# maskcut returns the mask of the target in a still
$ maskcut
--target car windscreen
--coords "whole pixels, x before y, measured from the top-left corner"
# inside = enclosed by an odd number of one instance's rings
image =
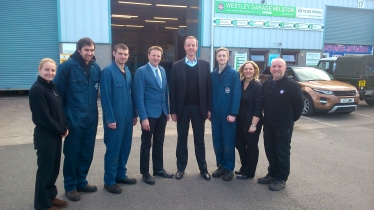
[[[320,69],[309,67],[292,67],[293,70],[301,82],[312,81],[330,81],[331,79],[329,75],[324,71]]]

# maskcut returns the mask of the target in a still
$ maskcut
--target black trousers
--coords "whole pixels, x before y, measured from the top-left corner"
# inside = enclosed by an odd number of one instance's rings
[[[35,189],[34,206],[35,210],[43,209],[47,209],[52,207],[52,201],[57,195],[57,189],[55,183],[57,178],[59,174],[61,157],[62,147],[62,140],[60,136],[55,138],[34,138],[34,147],[37,151],[37,163],[38,167],[36,175]]]
[[[251,177],[254,177],[258,161],[259,155],[259,147],[258,149],[259,136],[261,132],[262,125],[258,125],[255,132],[254,133],[250,133],[248,132],[249,128],[245,126],[245,123],[242,123],[238,122],[236,130],[236,147],[238,151],[241,163],[241,167],[240,170],[242,170],[244,175]]]
[[[192,125],[193,131],[195,150],[195,154],[198,164],[200,172],[208,172],[207,167],[205,156],[205,145],[204,138],[205,126],[205,122],[206,118],[202,116],[199,105],[185,105],[183,112],[181,116],[177,116],[177,130],[178,136],[176,152],[177,162],[177,167],[178,171],[184,171],[187,165],[188,159],[188,149],[187,145],[190,120]]]
[[[279,179],[286,181],[288,178],[290,171],[290,158],[291,140],[292,136],[293,128],[276,128],[264,126],[264,145],[267,158],[269,162],[268,172],[270,176]]]
[[[162,113],[159,118],[148,118],[150,126],[150,131],[146,131],[142,129],[141,139],[140,164],[140,173],[145,174],[149,173],[150,149],[152,146],[152,155],[153,171],[158,171],[163,170],[163,148],[165,133],[165,129],[167,121],[167,116]],[[152,142],[152,136],[153,138],[153,145]]]

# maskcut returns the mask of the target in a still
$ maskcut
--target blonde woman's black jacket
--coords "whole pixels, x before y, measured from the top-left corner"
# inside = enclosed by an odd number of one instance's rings
[[[35,125],[34,134],[34,138],[40,138],[57,137],[65,134],[68,128],[68,124],[63,112],[61,98],[55,90],[55,85],[52,81],[49,83],[45,80],[39,76],[38,76],[37,80],[32,86],[29,92],[29,103],[32,114],[32,120]]]
[[[260,82],[256,82],[253,78],[253,80],[251,80],[246,90],[243,91],[244,84],[244,80],[241,81],[242,93],[242,94],[246,94],[249,101],[246,113],[246,122],[245,127],[246,125],[246,130],[248,130],[252,123],[252,119],[254,115],[260,119],[256,127],[261,128],[263,122],[262,117],[263,119],[263,103],[262,90],[262,86]]]
[[[295,122],[300,118],[304,105],[304,101],[302,92],[300,86],[294,80],[284,76],[283,78],[277,81],[275,86],[276,87],[272,88],[272,76],[264,82],[262,88],[263,92],[264,104],[264,126],[267,126],[277,128],[292,128]]]

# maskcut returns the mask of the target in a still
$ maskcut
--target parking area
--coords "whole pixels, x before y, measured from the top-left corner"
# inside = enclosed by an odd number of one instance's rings
[[[240,180],[234,179],[230,182],[225,182],[220,179],[213,179],[209,182],[203,180],[199,173],[194,153],[192,135],[189,136],[189,161],[185,176],[182,180],[156,178],[156,183],[153,187],[143,183],[139,172],[140,128],[139,122],[134,128],[133,143],[128,165],[128,176],[138,178],[138,184],[131,186],[123,186],[123,193],[119,195],[110,194],[103,187],[103,158],[105,151],[102,122],[100,118],[95,150],[95,154],[88,178],[90,183],[98,185],[98,192],[91,194],[84,194],[79,202],[69,202],[69,209],[225,209],[372,209],[374,194],[374,107],[367,106],[365,102],[361,102],[359,109],[350,114],[319,114],[309,117],[303,117],[296,123],[292,140],[291,159],[291,173],[285,190],[278,192],[270,191],[266,185],[257,184],[257,178],[266,175],[268,165],[264,151],[262,136],[260,140],[260,157],[255,178],[248,180]],[[36,156],[32,141],[33,127],[27,96],[2,96],[0,100],[0,191],[1,209],[33,209],[33,194],[36,166]],[[167,125],[164,153],[165,170],[176,173],[176,160],[175,156],[176,140],[176,124],[170,120]],[[211,173],[215,168],[215,157],[212,145],[210,122],[206,122],[206,145],[208,169]],[[63,187],[62,170],[56,184],[59,191],[58,197],[65,199]],[[240,163],[237,155],[236,163],[237,169]]]

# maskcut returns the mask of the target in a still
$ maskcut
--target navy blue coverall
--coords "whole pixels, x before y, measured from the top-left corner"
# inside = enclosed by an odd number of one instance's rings
[[[235,153],[236,131],[236,120],[233,124],[227,121],[227,116],[231,115],[234,116],[238,115],[241,95],[241,86],[239,73],[227,64],[220,74],[217,67],[211,74],[212,84],[212,109],[211,118],[212,130],[213,144],[216,157],[217,166],[221,166],[228,171],[233,171],[235,164]]]
[[[114,61],[102,70],[100,78],[100,94],[103,113],[104,141],[106,145],[106,151],[104,161],[104,179],[105,185],[110,186],[115,184],[117,180],[125,179],[127,170],[126,165],[131,150],[133,127],[133,118],[137,118],[135,107],[133,102],[132,85],[132,79],[131,74],[126,65],[125,68],[125,78]],[[107,126],[112,123],[116,123],[116,128],[112,129]]]
[[[82,64],[79,60],[83,60],[76,51],[70,58],[59,66],[54,82],[56,83],[56,88],[61,97],[65,114],[69,125],[69,134],[65,139],[63,151],[65,157],[63,169],[65,191],[71,191],[89,184],[86,178],[93,158],[98,120],[98,109],[97,104],[99,85],[100,69],[99,65],[95,62],[95,57],[88,63],[89,71],[88,76],[83,68]]]

